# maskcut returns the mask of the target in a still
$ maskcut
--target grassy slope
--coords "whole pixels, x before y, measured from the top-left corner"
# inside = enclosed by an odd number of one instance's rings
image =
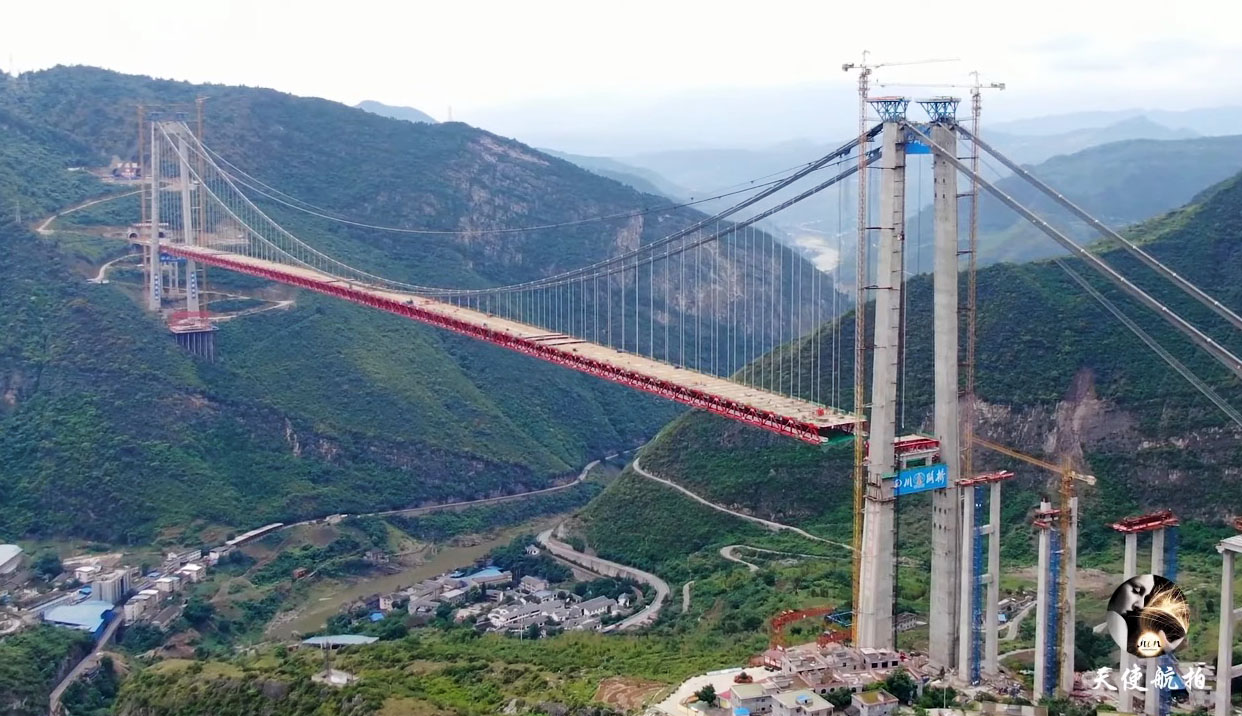
[[[1115,142],[1052,158],[1030,168],[1035,175],[1105,223],[1118,228],[1170,211],[1192,200],[1197,193],[1235,174],[1242,165],[1242,136],[1227,136],[1169,140],[1139,139]],[[1061,248],[986,192],[980,203],[981,259],[988,261],[1026,261],[1065,253]],[[997,181],[998,187],[1083,242],[1097,239],[1092,231],[1031,186],[1012,176]],[[910,240],[918,240],[917,226],[923,228],[922,244],[930,247],[932,224],[930,207],[910,222]],[[1003,169],[993,159],[984,165]],[[985,178],[996,176],[990,169],[984,169]]]

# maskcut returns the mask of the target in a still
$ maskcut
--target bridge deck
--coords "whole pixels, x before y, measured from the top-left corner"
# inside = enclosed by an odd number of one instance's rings
[[[817,444],[854,431],[856,420],[852,414],[785,396],[561,334],[551,333],[546,329],[411,294],[396,292],[348,281],[311,269],[254,258],[215,249],[167,243],[160,250],[212,265],[313,290],[464,334],[652,393],[710,412]]]

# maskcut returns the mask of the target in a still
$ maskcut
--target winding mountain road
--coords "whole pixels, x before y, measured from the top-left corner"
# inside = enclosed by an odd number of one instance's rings
[[[853,552],[853,547],[847,544],[816,536],[800,528],[746,514],[709,501],[674,482],[670,480],[656,476],[643,468],[640,463],[640,459],[636,457],[632,464],[636,473],[646,478],[662,484],[678,491],[690,498],[713,509],[762,526],[773,532],[786,531],[793,533],[813,541],[834,546],[848,551]]]
[[[74,205],[53,214],[45,218],[36,228],[36,232],[42,235],[47,235],[53,233],[50,227],[51,223],[55,220],[69,214],[85,208],[128,196],[139,194],[141,190],[135,190],[126,193],[112,194],[87,201]]]

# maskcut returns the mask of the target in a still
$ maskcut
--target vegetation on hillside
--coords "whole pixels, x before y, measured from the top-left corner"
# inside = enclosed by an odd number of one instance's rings
[[[42,716],[47,713],[48,697],[53,687],[76,662],[90,650],[91,639],[86,633],[50,627],[41,627],[34,630],[23,632],[0,640],[0,712],[12,716]]]

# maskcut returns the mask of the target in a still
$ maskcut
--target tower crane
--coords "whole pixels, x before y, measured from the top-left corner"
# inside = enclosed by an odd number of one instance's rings
[[[861,63],[848,62],[842,64],[842,71],[858,70],[858,86],[859,102],[858,125],[859,136],[857,185],[858,189],[857,238],[855,288],[855,306],[865,307],[867,254],[867,198],[865,137],[867,130],[867,107],[871,76],[875,69],[886,67],[925,64],[957,61],[956,58],[919,60],[899,62],[869,63],[869,50],[863,50]],[[852,576],[853,604],[857,607],[859,600],[864,502],[866,486],[865,455],[865,439],[861,427],[864,423],[865,387],[864,374],[866,346],[865,337],[865,311],[859,310],[855,312],[854,409],[856,420],[854,433],[853,506],[854,511]],[[857,639],[857,619],[852,636]]]
[[[971,439],[974,445],[1002,454],[1059,475],[1060,508],[1058,512],[1059,528],[1063,539],[1067,539],[1070,534],[1071,522],[1074,516],[1075,483],[1079,482],[1094,486],[1097,482],[1095,476],[1072,469],[1068,456],[1064,456],[1058,465],[1025,454],[1008,447],[972,434]],[[1061,652],[1072,660],[1073,649],[1072,644],[1065,644],[1066,634],[1073,635],[1074,625],[1066,618],[1069,613],[1069,601],[1072,597],[1066,588],[1068,570],[1061,570],[1058,579],[1058,589],[1060,597],[1057,607],[1061,627],[1060,634],[1053,637],[1061,642]],[[1064,686],[1068,692],[1072,687],[1072,683]],[[1076,544],[1068,547],[1076,553]],[[1037,653],[1036,658],[1044,658]]]

